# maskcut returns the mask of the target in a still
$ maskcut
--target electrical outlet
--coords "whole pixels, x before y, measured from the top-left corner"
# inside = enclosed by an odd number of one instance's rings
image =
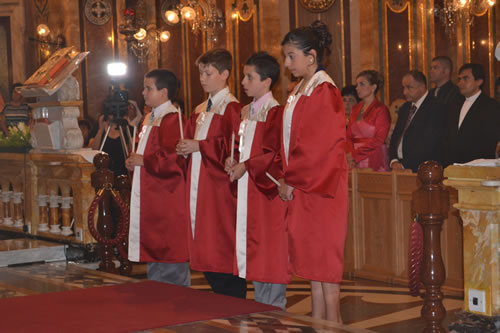
[[[468,292],[468,300],[469,310],[475,312],[484,313],[486,312],[485,305],[486,300],[485,299],[485,291],[483,290],[469,289]]]
[[[80,228],[75,228],[75,235],[78,240],[83,241],[83,230]]]

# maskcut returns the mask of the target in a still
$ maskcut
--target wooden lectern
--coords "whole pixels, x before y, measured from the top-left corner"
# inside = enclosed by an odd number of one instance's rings
[[[458,202],[454,206],[459,210],[463,223],[464,279],[464,311],[491,317],[500,316],[500,287],[499,268],[500,232],[499,228],[500,222],[500,165],[492,159],[491,166],[477,166],[453,165],[445,169],[445,175],[448,179],[444,181],[445,185],[452,186],[458,190]]]

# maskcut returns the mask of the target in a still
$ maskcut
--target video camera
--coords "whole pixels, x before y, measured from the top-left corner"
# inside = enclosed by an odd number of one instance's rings
[[[104,120],[108,120],[112,115],[115,122],[122,119],[127,115],[128,111],[128,92],[125,90],[121,90],[118,84],[113,84],[110,95],[108,96],[104,102]]]
[[[111,84],[110,91],[109,95],[104,102],[104,120],[108,120],[113,115],[113,122],[117,123],[121,120],[127,115],[128,111],[128,92],[120,88],[120,83],[123,79],[126,73],[126,65],[122,63],[110,63],[107,67],[108,74],[111,78]]]

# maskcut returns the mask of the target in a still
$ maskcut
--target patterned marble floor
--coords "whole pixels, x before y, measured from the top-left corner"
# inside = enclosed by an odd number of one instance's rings
[[[344,322],[342,326],[323,321],[315,320],[310,317],[311,300],[308,282],[297,278],[287,288],[287,312],[278,311],[269,313],[247,315],[156,329],[152,332],[303,332],[403,332],[407,333],[420,332],[425,325],[419,316],[422,303],[420,298],[408,296],[407,289],[376,282],[356,279],[343,281],[341,289],[341,309]],[[87,288],[133,282],[138,280],[88,269],[77,264],[58,262],[0,268],[0,298],[14,297],[83,288]],[[460,296],[446,295],[444,302],[447,311],[446,326],[455,318],[454,314],[463,304]],[[192,272],[192,287],[201,290],[210,290],[201,273]],[[248,299],[253,299],[253,285],[249,283]]]
[[[344,326],[311,318],[311,299],[309,282],[295,277],[287,288],[287,312],[278,311],[267,313],[255,314],[188,324],[172,327],[155,329],[154,332],[308,332],[377,332],[390,333],[401,332],[410,333],[423,331],[424,323],[420,316],[420,312],[423,302],[422,298],[409,296],[407,288],[366,280],[346,278],[341,285],[341,309]],[[134,265],[132,278],[96,271],[97,264],[81,264],[61,261],[49,263],[38,263],[5,267],[0,267],[0,298],[20,297],[28,295],[137,282],[145,278],[145,265]],[[42,241],[20,239],[8,240],[0,234],[0,254],[8,252],[52,245]],[[448,312],[442,327],[446,327],[456,319],[455,314],[463,305],[461,291],[445,292],[444,305]],[[192,288],[207,291],[211,290],[201,272],[192,272]],[[249,281],[247,299],[253,299],[254,295],[253,285]]]

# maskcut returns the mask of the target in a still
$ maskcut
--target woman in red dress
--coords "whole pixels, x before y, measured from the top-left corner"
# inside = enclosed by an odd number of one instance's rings
[[[347,147],[348,159],[350,167],[366,168],[370,168],[375,171],[388,171],[388,150],[385,141],[390,129],[390,115],[387,107],[381,102],[375,96],[379,88],[383,86],[383,78],[377,71],[371,70],[367,70],[359,73],[356,79],[356,89],[359,97],[363,100],[354,106],[350,115],[349,125],[347,131]]]
[[[287,204],[287,214],[285,218],[289,235],[289,256],[291,273],[311,281],[312,297],[312,317],[341,322],[339,305],[340,295],[339,283],[342,279],[348,205],[348,190],[347,186],[348,170],[345,154],[345,116],[341,94],[321,64],[325,50],[329,52],[328,47],[331,43],[332,37],[323,23],[316,21],[311,26],[294,29],[287,34],[281,44],[285,59],[284,63],[293,76],[302,78],[288,98],[283,115],[282,142],[280,155],[284,178],[280,179],[279,195]]]

